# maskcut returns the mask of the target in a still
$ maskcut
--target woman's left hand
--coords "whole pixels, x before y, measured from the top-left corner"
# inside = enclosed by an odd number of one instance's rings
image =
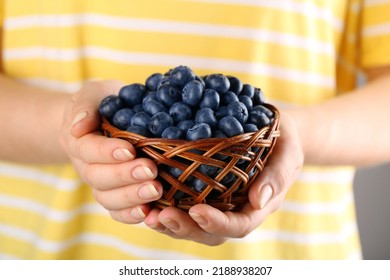
[[[267,216],[279,208],[289,188],[297,177],[302,167],[304,158],[299,135],[294,121],[287,113],[282,115],[281,124],[281,134],[263,170],[251,187],[249,191],[249,201],[240,212],[223,212],[213,207],[203,204],[199,204],[191,207],[188,213],[173,207],[169,207],[162,210],[153,209],[145,219],[145,224],[157,231],[175,238],[191,240],[200,243],[210,245],[218,245],[223,243],[230,238],[242,238],[248,235],[256,228],[263,223]]]

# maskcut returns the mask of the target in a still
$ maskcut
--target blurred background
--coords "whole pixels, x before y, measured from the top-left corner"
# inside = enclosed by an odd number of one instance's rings
[[[383,259],[390,260],[390,164],[369,167],[368,168],[358,169],[355,179],[354,184],[355,197],[359,231],[362,244],[363,254],[364,259],[376,260]]]

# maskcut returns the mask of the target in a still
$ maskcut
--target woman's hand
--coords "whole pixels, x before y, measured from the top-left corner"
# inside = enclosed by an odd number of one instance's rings
[[[279,208],[289,188],[297,177],[303,164],[303,153],[298,132],[293,119],[287,114],[283,114],[281,122],[281,136],[277,141],[272,154],[269,158],[263,171],[253,184],[249,191],[249,201],[240,212],[222,212],[210,206],[202,204],[193,206],[189,211],[189,214],[176,208],[170,207],[163,210],[153,209],[145,220],[145,224],[154,229],[175,238],[182,238],[209,245],[218,245],[223,243],[229,238],[242,238],[246,236],[263,223],[267,216]]]
[[[101,100],[106,96],[112,94],[117,94],[122,85],[119,81],[88,82],[80,91],[75,94],[65,109],[65,115],[60,139],[60,143],[67,153],[72,163],[84,182],[91,186],[96,200],[109,211],[113,219],[130,224],[142,222],[149,213],[150,209],[148,203],[162,197],[162,186],[158,181],[154,180],[157,175],[157,168],[153,161],[143,158],[136,159],[136,151],[130,143],[124,140],[105,137],[99,132],[100,120],[98,109]]]

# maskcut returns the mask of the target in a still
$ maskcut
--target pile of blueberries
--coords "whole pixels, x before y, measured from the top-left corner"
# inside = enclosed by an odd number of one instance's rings
[[[219,138],[230,137],[248,132],[254,132],[271,123],[274,117],[274,113],[264,105],[265,97],[261,90],[249,84],[242,83],[237,77],[220,74],[212,74],[205,76],[197,76],[189,66],[180,65],[170,70],[165,74],[155,73],[149,76],[144,83],[135,83],[127,85],[121,88],[118,95],[110,95],[102,100],[99,107],[99,113],[117,128],[142,135],[146,137],[195,140],[215,137]]]

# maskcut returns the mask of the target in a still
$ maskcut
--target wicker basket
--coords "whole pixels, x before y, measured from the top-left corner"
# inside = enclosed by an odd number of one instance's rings
[[[159,171],[158,178],[163,185],[164,191],[162,198],[154,203],[152,207],[162,208],[172,206],[185,210],[196,204],[205,203],[223,211],[239,211],[248,200],[247,194],[249,187],[256,177],[263,169],[268,157],[272,151],[278,136],[280,136],[279,127],[280,116],[278,109],[268,103],[264,105],[274,112],[275,117],[271,125],[256,132],[246,133],[229,138],[212,138],[193,141],[157,138],[147,138],[143,136],[118,129],[110,124],[107,120],[103,119],[102,130],[106,136],[125,139],[135,146],[138,156],[144,156],[152,159],[156,162]],[[192,176],[204,181],[207,186],[200,193],[187,183]],[[198,167],[203,164],[220,168],[218,174],[210,176],[198,171]],[[169,167],[174,167],[184,171],[177,179],[167,171]],[[224,180],[228,175],[235,179],[227,186],[223,184]]]

